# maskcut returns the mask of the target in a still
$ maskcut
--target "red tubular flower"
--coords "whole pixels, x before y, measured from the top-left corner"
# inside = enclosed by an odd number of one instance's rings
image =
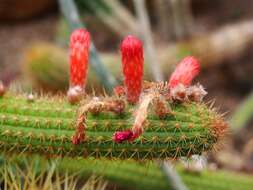
[[[200,66],[197,60],[193,57],[189,57],[191,56],[184,58],[177,66],[175,70],[172,74],[169,80],[169,88],[173,88],[177,86],[178,84],[182,84],[185,86],[189,86],[194,78],[199,74],[200,70]]]
[[[133,36],[127,36],[123,41],[121,44],[122,62],[123,71],[124,77],[124,86],[125,84],[127,97],[129,103],[134,103],[138,102],[141,91],[142,86],[143,68],[143,49],[142,44],[140,40]]]
[[[87,76],[88,64],[89,56],[90,36],[89,32],[87,30],[83,29],[76,29],[76,30],[72,32],[70,39],[70,86],[73,87],[77,86],[83,88],[85,84]]]

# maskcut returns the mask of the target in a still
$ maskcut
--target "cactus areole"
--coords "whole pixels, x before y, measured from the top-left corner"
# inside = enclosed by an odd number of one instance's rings
[[[158,159],[175,158],[197,154],[212,150],[226,133],[227,125],[223,118],[210,106],[203,103],[203,98],[207,93],[200,84],[191,85],[193,79],[199,72],[200,67],[198,61],[192,57],[187,57],[178,65],[168,81],[159,83],[142,81],[143,67],[143,53],[141,41],[132,36],[125,37],[121,45],[122,63],[124,78],[124,85],[115,88],[114,95],[110,96],[93,97],[88,95],[75,98],[75,105],[71,104],[69,94],[82,92],[87,74],[88,49],[89,45],[89,34],[84,29],[79,29],[71,35],[71,66],[70,87],[76,88],[68,91],[68,102],[65,97],[35,97],[33,102],[28,101],[23,95],[15,95],[10,92],[0,99],[0,150],[6,152],[24,152],[73,157],[101,157],[127,159],[132,158],[140,160],[145,159]]]

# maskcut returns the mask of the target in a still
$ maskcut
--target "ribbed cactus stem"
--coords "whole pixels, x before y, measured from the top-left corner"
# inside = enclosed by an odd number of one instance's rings
[[[87,113],[85,122],[86,132],[84,141],[77,144],[72,144],[72,139],[76,132],[76,126],[78,111],[81,105],[71,105],[67,103],[66,98],[60,97],[49,98],[45,97],[35,98],[33,102],[27,101],[26,96],[6,94],[6,97],[0,99],[0,150],[6,152],[16,152],[40,153],[44,155],[52,155],[78,157],[86,157],[90,156],[97,157],[118,158],[122,159],[129,158],[139,159],[172,158],[177,158],[183,156],[189,156],[193,154],[200,154],[205,151],[211,150],[214,146],[224,134],[226,128],[226,124],[218,114],[203,103],[186,102],[184,103],[170,103],[171,113],[162,119],[152,112],[149,114],[145,123],[145,131],[143,135],[131,142],[115,143],[112,139],[114,132],[120,130],[124,130],[132,126],[132,120],[135,107],[126,103],[124,111],[119,114],[107,111],[95,113]]]
[[[170,183],[166,179],[165,173],[162,173],[158,166],[153,163],[148,162],[144,164],[135,162],[131,160],[122,161],[116,160],[112,161],[104,160],[81,159],[75,162],[73,159],[66,158],[58,163],[58,168],[62,171],[69,171],[73,172],[80,171],[79,176],[88,176],[92,174],[96,174],[104,176],[104,178],[123,187],[128,187],[129,189],[148,190],[152,190],[156,189],[163,190],[171,190],[173,189]],[[189,189],[190,190],[234,190],[236,186],[236,190],[251,190],[253,183],[252,176],[223,170],[211,171],[207,169],[203,170],[202,172],[197,174],[193,172],[189,172],[185,170],[180,166],[175,168],[182,179]]]
[[[66,174],[66,172],[71,174],[73,173],[78,174],[79,179],[83,180],[93,174],[98,175],[109,181],[109,183],[115,184],[124,189],[149,190],[159,189],[160,190],[172,190],[173,188],[166,178],[165,174],[159,169],[158,165],[151,161],[141,162],[136,162],[132,160],[121,160],[95,159],[91,158],[87,159],[79,159],[67,158],[47,161],[49,160],[41,157],[35,157],[31,156],[29,157],[16,156],[12,157],[7,157],[6,160],[10,165],[14,166],[19,165],[25,172],[28,165],[34,165],[35,171],[39,172],[47,169],[51,170],[52,166],[57,168],[60,172]],[[214,170],[205,169],[199,173],[192,172],[184,169],[180,166],[177,165],[175,168],[183,181],[190,190],[235,190],[252,190],[253,182],[251,175],[236,173],[229,171],[220,170],[212,171]],[[3,167],[5,162],[1,159],[0,166]]]

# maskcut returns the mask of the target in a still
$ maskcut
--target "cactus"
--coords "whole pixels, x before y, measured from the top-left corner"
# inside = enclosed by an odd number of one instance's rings
[[[133,111],[133,105],[126,105],[125,113],[117,114],[105,112],[97,114],[88,114],[86,119],[87,129],[87,135],[85,141],[77,145],[73,144],[71,139],[75,132],[76,113],[80,105],[69,105],[64,98],[49,98],[43,97],[39,98],[35,98],[34,102],[27,101],[26,96],[6,94],[5,98],[0,98],[0,150],[6,152],[29,152],[53,155],[82,157],[91,156],[97,157],[120,158],[150,159],[157,158],[177,158],[181,156],[189,156],[193,154],[200,154],[205,151],[211,150],[223,135],[226,125],[220,116],[202,103],[198,103],[170,104],[172,112],[166,118],[162,119],[155,115],[149,115],[145,124],[146,130],[143,136],[133,142],[115,143],[111,137],[116,130],[120,130],[128,128],[131,124],[131,115]]]
[[[32,157],[32,160],[18,157],[19,162],[15,162],[18,160],[12,160],[8,159],[8,161],[3,163],[3,167],[0,168],[0,173],[1,173],[0,177],[1,185],[4,189],[22,189],[59,190],[65,189],[72,190],[76,189],[95,190],[105,190],[107,186],[108,182],[99,177],[92,175],[84,181],[80,181],[75,174],[70,175],[65,170],[64,174],[61,173],[54,163],[49,163],[44,160],[37,158]]]
[[[63,171],[80,171],[80,176],[88,176],[93,173],[104,176],[108,180],[113,182],[121,186],[131,188],[142,190],[143,189],[147,190],[151,190],[155,189],[164,190],[173,189],[166,179],[165,174],[161,172],[158,166],[152,163],[148,163],[144,164],[137,163],[131,160],[125,161],[110,161],[102,160],[96,161],[88,159],[79,160],[73,163],[72,159],[66,158],[59,162],[58,165],[59,169]],[[210,190],[233,190],[236,186],[236,189],[241,190],[251,190],[253,185],[252,176],[248,175],[235,173],[221,170],[215,171],[211,171],[207,169],[198,174],[185,171],[180,165],[176,169],[184,182],[190,190],[199,190],[203,189]]]
[[[83,182],[83,179],[88,177],[93,174],[101,176],[110,183],[116,184],[118,186],[131,189],[142,190],[151,190],[155,189],[164,190],[168,190],[172,189],[165,176],[161,171],[158,166],[151,162],[143,163],[136,162],[132,160],[116,160],[112,161],[104,159],[94,160],[93,158],[85,159],[76,159],[68,158],[53,160],[49,161],[40,157],[19,157],[8,157],[8,165],[12,167],[18,165],[22,171],[26,171],[27,165],[35,171],[28,170],[29,173],[34,173],[35,176],[39,175],[43,171],[52,171],[52,167],[58,173],[65,173],[65,175],[75,173]],[[176,168],[182,179],[189,188],[193,190],[203,189],[210,190],[232,190],[236,188],[238,190],[251,190],[253,185],[252,176],[220,170],[213,171],[206,169],[199,173],[195,173],[184,170],[179,164],[174,168]],[[5,166],[4,162],[0,162],[1,167]]]
[[[89,40],[89,33],[83,29],[78,29],[72,33],[70,47],[71,52],[70,59],[70,86],[67,96],[69,104],[65,101],[66,98],[57,98],[51,99],[43,97],[37,99],[33,96],[28,98],[22,96],[7,94],[5,98],[0,100],[0,149],[6,152],[29,152],[45,154],[76,157],[80,156],[85,157],[89,156],[125,159],[129,158],[142,159],[156,159],[177,158],[194,154],[200,154],[213,148],[225,134],[227,126],[222,117],[202,102],[206,92],[200,84],[191,86],[192,81],[201,69],[197,60],[192,57],[186,57],[177,67],[169,79],[169,83],[165,82],[143,82],[143,50],[141,41],[132,36],[124,39],[121,46],[124,79],[124,86],[117,86],[112,97],[89,97],[85,90],[85,82],[87,77]]]
[[[27,48],[26,52],[24,56],[24,66],[23,75],[29,86],[38,89],[42,89],[52,91],[59,91],[59,90],[63,91],[67,90],[69,81],[69,75],[67,57],[67,53],[61,49],[55,46],[49,44],[43,43],[39,43],[41,44],[31,46],[31,47]]]

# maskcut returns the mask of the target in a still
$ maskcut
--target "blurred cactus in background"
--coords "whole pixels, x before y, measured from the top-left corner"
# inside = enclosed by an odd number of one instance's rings
[[[31,83],[34,88],[39,90],[42,89],[46,91],[60,91],[58,90],[66,91],[68,87],[69,81],[69,72],[68,57],[66,52],[60,48],[56,46],[50,44],[44,43],[38,43],[40,44],[30,46],[32,47],[27,48],[26,52],[24,56],[24,71],[23,69],[25,79],[27,83]]]
[[[40,173],[44,173],[48,175],[48,179],[50,180],[50,176],[57,176],[52,184],[59,185],[58,183],[65,185],[69,184],[69,188],[77,183],[85,184],[85,186],[96,187],[93,185],[98,185],[99,189],[103,187],[109,187],[114,186],[115,189],[119,189],[126,188],[140,190],[151,190],[155,189],[164,190],[168,190],[173,189],[170,183],[167,182],[165,174],[160,170],[158,165],[150,162],[144,163],[136,162],[132,160],[122,161],[117,160],[111,161],[102,159],[98,160],[90,159],[74,159],[68,158],[52,160],[54,159],[47,160],[41,157],[28,157],[21,156],[8,158],[3,157],[2,159],[0,171],[2,173],[6,171],[12,174],[17,178],[31,179],[31,181],[27,181],[27,185],[33,185],[34,177],[39,180],[42,180]],[[203,170],[199,173],[192,172],[185,169],[180,164],[175,167],[182,178],[183,182],[188,186],[190,190],[201,189],[211,190],[220,189],[233,190],[236,185],[238,190],[251,190],[253,184],[251,175],[239,174],[237,173],[219,170],[213,170],[209,168]],[[9,185],[17,183],[12,178],[11,181],[7,180],[8,184]],[[44,181],[43,186],[51,187],[51,183]],[[23,172],[21,173],[16,173],[15,170]],[[103,176],[101,177],[94,177],[94,175]],[[5,178],[4,174],[1,178]],[[74,178],[78,175],[78,179]],[[88,182],[84,182],[89,178]],[[3,163],[7,163],[7,166]]]

